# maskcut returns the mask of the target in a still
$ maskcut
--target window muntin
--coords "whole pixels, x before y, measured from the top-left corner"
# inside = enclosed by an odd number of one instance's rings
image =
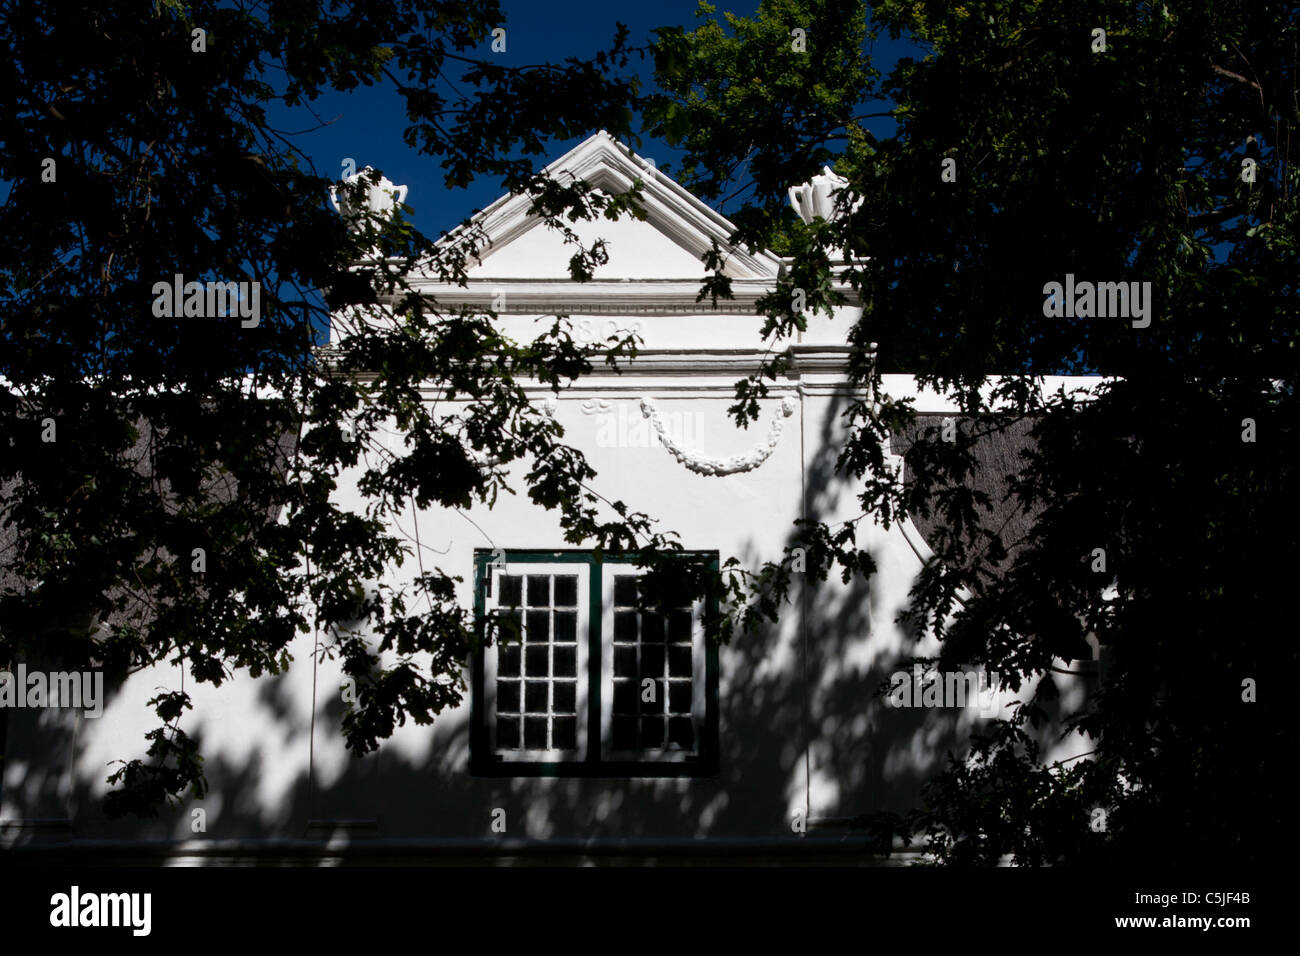
[[[587,749],[587,656],[589,568],[578,564],[530,564],[517,567],[488,566],[492,584],[485,598],[485,611],[499,610],[501,620],[498,640],[485,656],[484,695],[492,752],[513,761],[550,761],[581,758]]]
[[[665,615],[639,608],[639,580],[643,570],[632,565],[608,563],[602,577],[602,687],[612,691],[602,697],[601,730],[602,758],[620,760],[680,761],[698,755],[705,709],[705,666],[700,603],[684,601]]]
[[[483,775],[646,776],[708,775],[717,772],[717,650],[703,635],[704,602],[678,607],[659,620],[653,612],[634,607],[637,581],[644,572],[632,557],[576,551],[494,551],[476,550],[476,608],[479,616],[500,609],[519,638],[476,650],[473,661],[471,771]],[[717,568],[717,552],[694,552],[692,556]],[[643,700],[644,679],[654,681],[653,701]],[[570,678],[569,649],[574,651],[577,679]],[[570,680],[576,713],[568,714]],[[635,701],[622,687],[635,681]],[[532,652],[535,666],[529,666],[529,646],[541,648]],[[529,679],[536,684],[529,699]]]

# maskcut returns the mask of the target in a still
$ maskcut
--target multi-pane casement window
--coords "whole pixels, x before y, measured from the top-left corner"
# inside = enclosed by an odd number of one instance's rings
[[[477,648],[473,661],[472,771],[479,774],[645,776],[713,774],[717,766],[717,653],[703,635],[703,603],[686,599],[663,615],[645,607],[638,582],[643,571],[629,558],[570,551],[480,551],[475,554],[476,611],[481,622],[494,616],[499,626],[493,646]],[[695,558],[716,564],[717,553],[699,553]]]

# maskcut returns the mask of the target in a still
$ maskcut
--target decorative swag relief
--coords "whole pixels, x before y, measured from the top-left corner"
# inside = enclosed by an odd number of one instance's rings
[[[723,476],[751,471],[761,466],[774,452],[783,433],[785,420],[792,416],[797,407],[795,400],[789,396],[783,399],[779,410],[773,415],[765,440],[747,452],[723,459],[711,457],[695,451],[682,448],[666,430],[654,399],[644,395],[640,400],[641,415],[650,422],[658,439],[674,458],[690,471],[707,476]],[[610,400],[590,399],[581,403],[582,413],[589,415],[608,412],[614,405]],[[482,467],[495,467],[501,461],[493,456],[471,453],[472,460]],[[540,403],[541,414],[551,417],[555,415],[557,404],[554,399],[547,399]],[[897,457],[897,474],[901,478],[902,458]]]
[[[795,412],[796,404],[791,397],[784,398],[779,412],[773,416],[766,440],[746,453],[723,459],[713,458],[681,448],[665,430],[656,405],[650,397],[642,397],[640,404],[643,417],[648,418],[664,447],[687,469],[696,473],[709,476],[722,476],[751,471],[762,465],[773,453],[782,435],[785,420]]]

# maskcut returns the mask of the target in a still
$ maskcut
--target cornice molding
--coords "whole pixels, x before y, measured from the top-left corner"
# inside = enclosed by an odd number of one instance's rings
[[[732,299],[719,298],[715,306],[710,296],[698,300],[703,279],[591,280],[579,283],[569,279],[473,279],[462,287],[429,280],[412,281],[415,290],[447,308],[463,307],[519,315],[718,314],[757,315],[757,302],[774,289],[775,278],[732,279]],[[846,297],[849,308],[859,305],[854,290],[845,283],[837,282],[832,287]],[[395,296],[383,303],[395,304]]]
[[[634,360],[619,363],[617,368],[604,363],[594,364],[592,370],[583,376],[584,381],[631,376],[680,376],[685,378],[711,376],[745,376],[757,371],[764,361],[771,361],[775,353],[751,349],[721,349],[693,348],[689,349],[640,349]],[[791,364],[785,378],[794,383],[805,375],[843,376],[848,370],[853,350],[850,346],[794,344],[784,350]],[[315,351],[326,369],[336,369],[343,351],[339,346],[322,346]],[[375,374],[355,373],[358,380],[374,380]],[[826,382],[821,384],[843,387],[843,383]]]

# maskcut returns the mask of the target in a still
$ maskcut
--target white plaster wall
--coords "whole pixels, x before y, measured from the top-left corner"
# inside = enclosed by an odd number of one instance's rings
[[[204,800],[165,811],[156,821],[104,821],[98,808],[109,760],[144,752],[143,734],[155,725],[144,703],[159,690],[179,687],[180,672],[163,665],[138,674],[116,693],[101,720],[79,720],[74,741],[42,753],[38,728],[11,727],[2,818],[21,821],[66,812],[75,838],[278,839],[339,835],[404,839],[487,838],[494,809],[505,809],[509,837],[602,839],[696,837],[766,839],[789,837],[792,815],[831,816],[907,806],[970,716],[937,711],[887,712],[872,694],[910,644],[894,619],[923,560],[898,525],[885,531],[866,520],[857,541],[872,553],[880,570],[870,584],[810,583],[778,625],[722,649],[720,656],[720,773],[712,779],[474,778],[468,772],[470,700],[437,718],[432,727],[406,723],[370,758],[349,756],[340,733],[340,662],[317,660],[318,634],[301,635],[293,644],[294,663],[284,675],[255,682],[240,674],[218,690],[187,685],[196,703],[182,725],[202,741],[213,792]],[[682,242],[692,225],[717,229],[714,215],[674,186],[660,188],[658,201],[684,209],[675,239],[643,221],[581,223],[580,234],[608,238],[611,260],[586,287],[565,282],[572,247],[537,227],[492,250],[463,293],[554,296],[586,295],[598,303],[567,320],[583,342],[626,328],[643,336],[645,353],[622,377],[598,371],[559,397],[553,413],[598,472],[593,489],[656,517],[688,547],[739,557],[750,569],[779,558],[801,515],[833,523],[858,515],[854,483],[831,474],[849,393],[843,377],[844,343],[856,311],[810,316],[792,376],[774,384],[756,425],[740,431],[727,418],[735,381],[756,367],[763,317],[686,308],[703,273]],[[471,608],[474,548],[536,549],[566,547],[556,518],[527,499],[523,462],[512,469],[518,496],[503,496],[494,509],[407,511],[396,524],[425,546],[424,561],[464,578],[457,597]],[[771,454],[753,470],[722,476],[695,475],[652,437],[639,403],[652,398],[669,433],[686,452],[713,458],[742,456],[765,444],[774,418],[783,428]],[[500,325],[513,338],[529,341],[553,321],[540,307],[530,316],[507,306]],[[941,398],[918,393],[909,376],[886,376],[890,394],[917,394],[919,411],[947,409]],[[339,483],[339,504],[365,511],[351,474]],[[737,283],[750,291],[775,278],[775,260],[751,259],[746,269],[771,268],[772,275]],[[593,163],[612,148],[594,138],[578,149]],[[408,585],[420,567],[413,556],[389,581]],[[206,833],[194,833],[191,810],[207,810]],[[538,405],[553,395],[535,387]]]
[[[604,238],[609,261],[594,271],[595,278],[695,278],[701,274],[701,261],[685,249],[665,244],[663,233],[644,221],[627,218],[612,221],[603,219],[593,221],[583,220],[566,224],[580,239],[583,248],[589,248],[598,239]],[[569,261],[580,250],[578,245],[564,242],[559,232],[538,224],[503,247],[481,250],[482,260],[466,270],[470,277],[535,278],[569,278]]]
[[[788,682],[797,673],[793,622],[759,655],[749,646],[723,649],[720,662],[720,698],[723,771],[717,779],[479,779],[468,776],[469,703],[439,718],[432,731],[409,723],[383,745],[376,782],[384,794],[383,832],[404,835],[487,836],[492,809],[505,808],[512,834],[537,838],[604,836],[774,836],[785,829],[790,794],[802,794],[803,761],[798,688]],[[565,440],[583,451],[599,474],[591,486],[600,493],[658,517],[664,527],[680,531],[683,546],[745,556],[752,566],[778,555],[799,508],[801,449],[797,415],[782,416],[780,396],[765,402],[761,425],[744,433],[728,423],[729,381],[691,379],[689,393],[657,381],[640,388],[577,392],[559,401],[554,415],[566,429]],[[555,516],[514,497],[505,497],[494,510],[476,509],[465,516],[435,508],[418,515],[420,541],[449,554],[426,557],[464,578],[460,599],[471,604],[474,547],[531,548],[565,547]],[[669,430],[683,428],[676,438],[710,456],[724,457],[746,451],[767,437],[770,418],[779,416],[787,426],[769,459],[755,471],[721,478],[692,474],[650,437],[649,425],[640,414],[640,399],[652,395]],[[315,756],[319,765],[346,765],[340,738],[321,732],[318,724]],[[322,668],[318,684],[318,715],[336,694],[337,672]],[[754,700],[754,686],[775,684],[781,696]],[[744,760],[729,759],[728,739],[742,743]],[[410,562],[399,579],[409,580],[417,568]],[[512,469],[521,490],[524,465]]]
[[[898,525],[887,531],[867,520],[860,525],[858,542],[873,554],[880,570],[870,585],[842,585],[837,574],[803,594],[776,628],[723,649],[720,658],[720,774],[708,779],[474,778],[468,772],[470,701],[438,717],[432,727],[406,723],[374,755],[360,760],[347,753],[339,729],[341,671],[337,661],[316,662],[312,650],[316,635],[303,635],[293,644],[294,663],[285,675],[254,682],[239,674],[219,690],[188,684],[196,703],[182,725],[202,741],[213,792],[146,823],[104,821],[97,810],[110,760],[144,751],[143,734],[154,726],[145,702],[159,690],[177,688],[180,673],[165,665],[138,674],[116,693],[100,720],[79,720],[72,763],[42,771],[57,787],[34,787],[34,762],[10,760],[5,818],[49,816],[50,793],[67,806],[75,837],[202,839],[347,833],[400,839],[486,838],[494,809],[506,810],[510,836],[538,838],[781,838],[795,812],[824,817],[906,806],[975,714],[940,710],[890,711],[872,694],[911,646],[894,619],[922,562]],[[843,434],[840,416],[851,395],[836,374],[820,374],[776,384],[755,426],[740,431],[727,418],[735,374],[703,374],[604,377],[562,395],[554,409],[568,442],[583,451],[598,472],[593,489],[658,517],[665,529],[679,530],[684,546],[738,556],[751,568],[779,558],[800,514],[832,523],[858,515],[854,483],[828,474]],[[565,546],[555,517],[527,501],[521,463],[512,472],[520,496],[504,496],[495,509],[407,511],[397,522],[402,532],[424,544],[426,567],[437,565],[464,578],[458,597],[471,608],[474,548],[530,549]],[[716,459],[744,453],[765,440],[773,418],[785,423],[770,457],[749,473],[707,477],[690,472],[654,439],[640,410],[642,397],[653,398],[670,433],[685,448]],[[339,503],[364,510],[349,474],[340,482]],[[419,570],[414,557],[391,576],[391,584],[408,583]],[[196,835],[191,810],[206,811],[206,830]],[[787,419],[780,408],[786,398],[797,406]],[[22,794],[46,794],[23,806]],[[539,406],[551,394],[537,388]]]

